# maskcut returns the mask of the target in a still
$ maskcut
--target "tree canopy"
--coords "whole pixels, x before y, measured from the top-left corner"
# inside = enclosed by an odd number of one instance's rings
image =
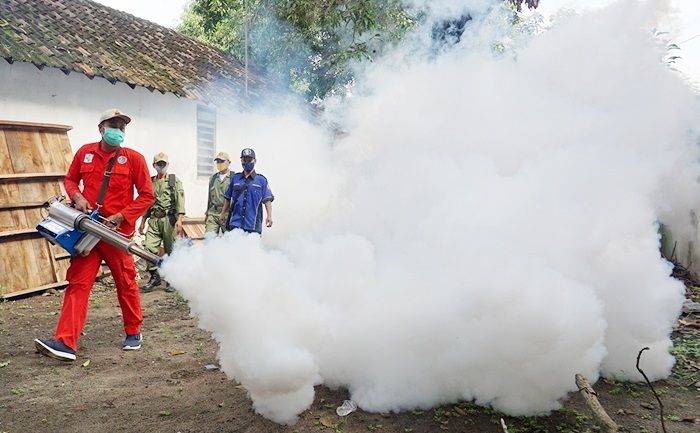
[[[353,80],[349,64],[355,60],[370,60],[387,45],[398,41],[421,19],[420,12],[406,6],[402,0],[192,0],[184,15],[179,31],[208,43],[239,58],[244,59],[246,26],[248,33],[248,47],[250,62],[257,69],[274,80],[286,83],[292,90],[303,95],[309,100],[320,99],[339,90]],[[523,4],[535,8],[540,0],[506,0],[519,10]]]

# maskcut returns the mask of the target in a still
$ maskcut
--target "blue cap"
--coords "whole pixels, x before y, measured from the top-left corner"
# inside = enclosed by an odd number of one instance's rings
[[[246,157],[251,157],[254,159],[256,158],[255,153],[253,149],[249,148],[246,148],[241,151],[241,158]]]

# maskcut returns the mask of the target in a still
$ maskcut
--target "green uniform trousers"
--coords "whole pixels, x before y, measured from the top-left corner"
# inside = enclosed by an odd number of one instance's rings
[[[221,209],[215,210],[217,209],[212,209],[207,212],[207,216],[205,220],[205,233],[209,233],[209,232],[217,234],[221,232],[225,232],[225,226],[219,225],[219,218]]]
[[[172,251],[176,236],[174,228],[170,223],[168,215],[160,218],[150,217],[147,223],[147,229],[145,237],[145,248],[152,253],[159,254],[161,243],[162,243],[165,253],[169,255]],[[157,269],[156,265],[149,264],[148,271]]]

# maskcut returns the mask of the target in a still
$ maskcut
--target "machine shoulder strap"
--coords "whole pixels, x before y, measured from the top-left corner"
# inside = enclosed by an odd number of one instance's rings
[[[103,179],[99,193],[96,202],[97,212],[101,209],[109,182],[111,177],[113,167],[122,150],[121,146],[118,147],[113,156],[109,161],[105,171]]]

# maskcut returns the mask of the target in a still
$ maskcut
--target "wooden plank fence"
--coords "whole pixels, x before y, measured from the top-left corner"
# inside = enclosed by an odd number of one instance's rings
[[[69,256],[61,249],[52,245],[36,232],[35,227],[47,212],[41,206],[48,198],[65,193],[62,181],[72,159],[72,153],[67,134],[71,126],[20,122],[0,121],[0,298],[7,298],[36,291],[65,286],[65,274],[69,264]]]

